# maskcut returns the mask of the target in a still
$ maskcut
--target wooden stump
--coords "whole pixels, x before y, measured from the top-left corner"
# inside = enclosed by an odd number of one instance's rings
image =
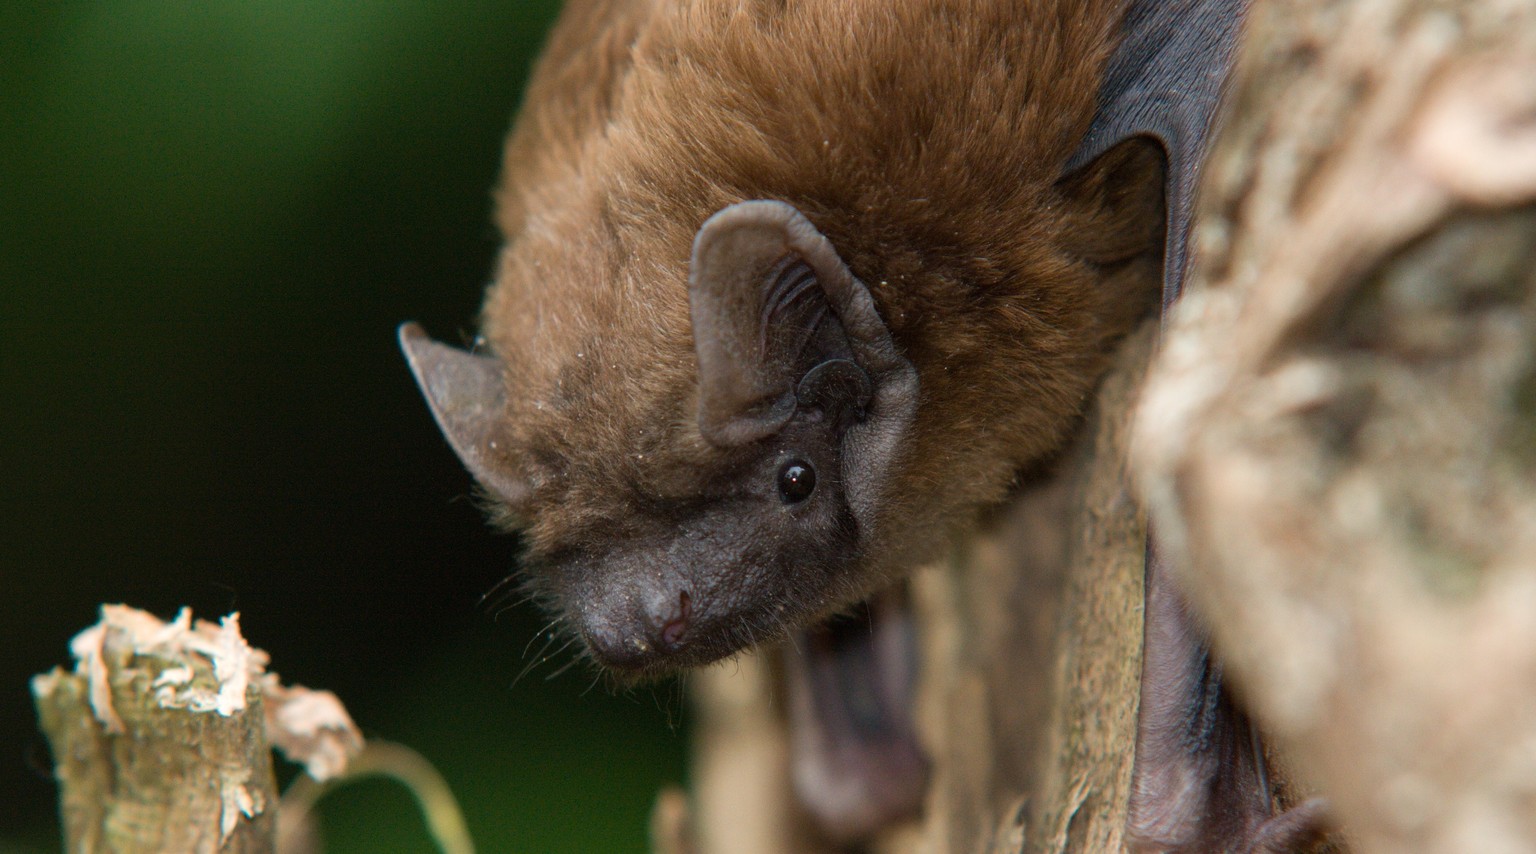
[[[40,720],[55,759],[67,851],[85,854],[245,854],[274,851],[276,796],[271,749],[277,746],[319,780],[339,774],[362,747],[361,736],[333,694],[282,685],[266,670],[267,654],[246,644],[239,630],[238,615],[227,616],[218,624],[193,620],[185,609],[171,624],[126,606],[103,606],[101,622],[78,635],[70,646],[78,664],[72,672],[59,668],[33,678],[32,688]]]

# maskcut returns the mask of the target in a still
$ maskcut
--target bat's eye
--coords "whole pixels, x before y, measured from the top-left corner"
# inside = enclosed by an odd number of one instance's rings
[[[800,460],[791,460],[781,469],[778,479],[778,487],[781,499],[786,505],[802,502],[811,496],[816,486],[816,475],[810,464]]]

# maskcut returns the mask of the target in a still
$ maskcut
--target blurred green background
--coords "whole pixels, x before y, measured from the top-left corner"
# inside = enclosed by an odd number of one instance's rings
[[[465,340],[498,243],[488,216],[501,139],[554,6],[545,2],[373,3],[223,0],[196,2],[0,3],[0,468],[6,500],[0,519],[0,851],[58,850],[47,746],[34,727],[26,678],[65,660],[68,637],[95,620],[98,602],[126,602],[169,616],[184,603],[206,618],[238,609],[248,639],[267,649],[286,680],[337,690],[367,734],[411,744],[435,762],[459,795],[483,852],[644,851],[645,819],[657,786],[682,779],[683,714],[675,685],[614,695],[581,666],[547,682],[551,664],[512,684],[543,621],[527,605],[497,618],[478,599],[512,569],[516,540],[491,534],[467,496],[470,482],[438,435],[394,345],[395,324],[415,318],[441,339]],[[330,852],[430,851],[406,794],[386,783],[366,783],[323,802]]]

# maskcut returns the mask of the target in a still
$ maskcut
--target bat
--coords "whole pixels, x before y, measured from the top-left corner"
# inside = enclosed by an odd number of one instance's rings
[[[853,841],[919,805],[928,770],[910,726],[911,657],[891,588],[1067,442],[1119,338],[1176,297],[1184,275],[1191,200],[1246,0],[855,0],[834,4],[754,0],[576,0],[554,30],[507,145],[496,218],[506,241],[482,313],[483,353],[436,344],[412,323],[400,328],[401,344],[440,428],[488,497],[496,522],[524,532],[524,583],[617,679],[645,679],[796,634],[805,653],[788,662],[799,791],[833,837]],[[1152,545],[1149,549],[1147,647],[1130,835],[1139,851],[1289,850],[1314,834],[1322,809],[1315,803],[1274,816],[1258,742],[1221,687],[1219,671]]]

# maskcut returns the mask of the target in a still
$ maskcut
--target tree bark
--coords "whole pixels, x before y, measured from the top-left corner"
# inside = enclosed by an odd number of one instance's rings
[[[1181,557],[1182,585],[1206,619],[1242,695],[1301,775],[1315,782],[1358,851],[1495,852],[1536,850],[1536,91],[1536,2],[1304,1],[1256,5],[1234,88],[1230,121],[1211,158],[1197,242],[1198,268],[1153,369],[1137,424],[1134,459],[1155,519]]]

